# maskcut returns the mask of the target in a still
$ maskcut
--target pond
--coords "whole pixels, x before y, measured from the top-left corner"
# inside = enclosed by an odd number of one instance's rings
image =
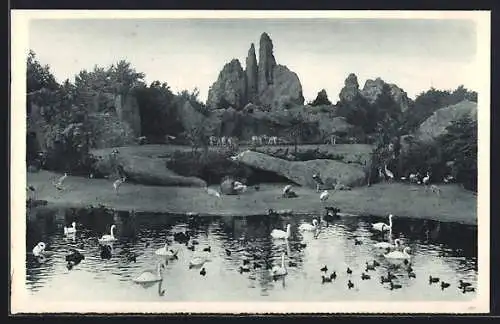
[[[305,222],[310,223],[315,216],[192,217],[127,213],[54,211],[29,215],[27,222],[27,289],[32,300],[71,301],[328,301],[463,301],[475,298],[476,291],[466,292],[458,288],[460,279],[477,286],[477,227],[455,224],[395,217],[391,234],[374,233],[370,224],[388,219],[372,217],[341,217],[326,223],[321,221],[318,231],[300,232],[298,226]],[[373,244],[386,240],[389,234],[394,238],[399,237],[410,250],[411,257],[408,264],[402,261],[389,261]],[[148,285],[134,283],[133,279],[147,269],[156,269],[159,263],[164,265],[161,274],[162,280]],[[106,251],[97,239],[109,232],[112,224],[116,225],[115,231],[116,241],[108,244],[111,248]],[[291,237],[287,240],[277,240],[270,237],[273,228],[283,229],[291,223]],[[73,247],[86,258],[72,267],[68,267],[65,257]],[[177,259],[170,260],[154,252],[164,246],[168,238],[171,250],[178,251]],[[269,268],[281,264],[281,255],[285,255],[286,277],[272,277]],[[35,257],[30,251],[40,241],[46,243],[47,254],[42,258]],[[63,234],[63,227],[73,221],[77,222],[77,234],[69,236]],[[174,234],[188,231],[191,238],[187,245],[174,239]],[[203,266],[190,268],[190,260],[197,256],[207,259]],[[387,276],[388,272],[394,275],[392,290],[390,283],[381,283],[381,276]],[[374,260],[379,264],[372,270],[366,268],[366,263],[372,264]],[[330,278],[334,270],[337,278],[325,283],[322,277]],[[438,283],[429,283],[429,276],[441,278]],[[410,277],[408,267],[412,267],[415,277]],[[361,279],[362,273],[368,274],[371,279]],[[451,284],[446,288],[441,287],[441,281]],[[348,288],[349,279],[354,286]],[[202,251],[210,246],[210,252]],[[326,272],[320,270],[326,266]]]

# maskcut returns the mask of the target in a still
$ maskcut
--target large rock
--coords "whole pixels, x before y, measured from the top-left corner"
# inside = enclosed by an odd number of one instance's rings
[[[341,90],[339,94],[339,97],[341,101],[345,101],[347,102],[351,101],[360,93],[359,88],[359,84],[357,78],[357,77],[354,73],[350,73],[344,82],[344,86]]]
[[[115,96],[115,107],[116,113],[119,119],[123,122],[127,123],[133,131],[135,136],[141,136],[141,121],[139,108],[136,97],[132,94],[124,95],[119,94]]]
[[[413,135],[417,140],[424,141],[429,141],[447,132],[446,129],[452,122],[460,119],[469,114],[473,119],[477,120],[477,103],[465,100],[456,104],[439,109],[432,114],[429,118],[424,121]]]
[[[297,74],[289,70],[286,66],[280,65],[276,65],[273,70],[272,77],[272,82],[265,87],[261,87],[261,83],[259,83],[259,102],[264,105],[274,110],[280,110],[287,109],[296,105],[303,105],[304,101],[301,84]]]
[[[251,44],[246,60],[246,67],[245,71],[246,77],[246,97],[247,101],[253,103],[258,102],[258,65],[255,50],[254,43]]]
[[[362,168],[353,165],[331,160],[322,159],[299,162],[292,162],[269,156],[265,154],[252,151],[244,151],[237,156],[236,160],[245,165],[258,169],[275,173],[287,178],[297,184],[311,188],[316,188],[316,184],[311,175],[319,172],[324,183],[325,189],[334,189],[336,185],[342,185],[351,187],[364,185],[366,176]]]
[[[204,124],[204,123],[207,118],[200,112],[196,110],[190,102],[187,99],[184,104],[179,106],[179,110],[177,115],[179,116],[182,125],[184,130],[188,131],[188,132],[194,128]]]
[[[229,63],[225,64],[222,70],[219,74],[217,81],[213,83],[208,92],[207,105],[213,109],[220,108],[227,108],[229,105],[238,109],[243,107],[247,102],[246,95],[247,90],[246,87],[246,76],[238,59],[232,59]]]
[[[389,84],[384,81],[380,78],[376,78],[374,81],[370,79],[366,81],[361,93],[367,100],[370,103],[374,103],[382,91],[383,86],[386,84],[389,86],[392,98],[399,106],[402,112],[406,111],[409,107],[410,101],[405,91],[394,84]]]
[[[172,186],[206,187],[206,182],[201,179],[194,177],[187,177],[181,176],[166,168],[165,159],[143,157],[129,154],[119,154],[114,154],[97,156],[98,159],[94,166],[97,172],[103,175],[114,175],[118,166],[122,166],[130,181],[146,185]]]

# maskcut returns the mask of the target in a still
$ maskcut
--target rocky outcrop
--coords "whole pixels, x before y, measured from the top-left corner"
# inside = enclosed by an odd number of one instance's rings
[[[267,88],[269,85],[273,84],[273,75],[274,69],[276,65],[276,61],[273,52],[273,45],[272,41],[267,33],[263,33],[260,38],[259,54],[258,73],[258,88],[260,92]]]
[[[349,74],[344,83],[344,87],[340,90],[339,96],[340,100],[348,102],[354,100],[355,97],[360,93],[359,88],[359,84],[357,78],[357,77],[354,73],[350,73],[352,74]]]
[[[220,108],[227,108],[230,106],[238,109],[243,107],[247,103],[246,92],[247,92],[246,85],[246,75],[241,66],[239,60],[233,59],[223,67],[222,71],[219,74],[217,81],[213,83],[208,92],[207,105],[213,109]]]
[[[119,120],[128,124],[134,133],[135,136],[141,136],[141,121],[139,107],[136,99],[134,95],[130,94],[124,95],[119,94],[115,96],[114,104],[115,102],[115,110]]]
[[[261,83],[259,83],[259,100],[260,104],[269,107],[273,110],[280,110],[287,109],[296,105],[303,105],[304,99],[302,91],[302,87],[297,74],[289,70],[286,66],[280,65],[276,65],[273,70],[272,77],[272,82],[265,87],[261,87]]]
[[[452,122],[460,119],[469,114],[472,118],[477,120],[477,103],[465,100],[454,105],[448,106],[437,110],[427,119],[423,122],[414,134],[414,138],[421,141],[429,141],[447,132],[446,129]]]
[[[252,103],[258,102],[258,65],[255,50],[254,43],[251,44],[246,60],[246,67],[245,71],[246,79],[246,101]]]
[[[382,91],[384,84],[386,84],[390,87],[391,96],[394,100],[399,106],[402,113],[408,109],[410,101],[405,91],[394,84],[389,84],[384,81],[380,78],[376,78],[374,81],[370,79],[366,81],[361,93],[368,101],[370,103],[374,103]]]
[[[206,182],[201,179],[194,177],[187,177],[181,176],[166,168],[165,159],[143,157],[129,154],[119,154],[93,155],[98,159],[94,165],[95,171],[103,175],[116,175],[116,170],[118,166],[122,167],[127,176],[129,181],[146,185],[171,186],[206,187]]]
[[[342,185],[351,187],[364,185],[366,177],[362,167],[331,160],[322,159],[299,162],[292,162],[269,156],[265,154],[252,151],[244,151],[238,155],[236,159],[238,162],[253,168],[275,173],[288,179],[299,185],[311,188],[316,188],[316,182],[313,180],[312,175],[319,172],[324,183],[324,189],[334,189],[336,185]]]
[[[196,110],[193,106],[189,101],[185,101],[183,105],[179,105],[179,110],[177,114],[179,117],[184,130],[188,131],[188,132],[194,128],[204,124],[207,118],[203,114]]]

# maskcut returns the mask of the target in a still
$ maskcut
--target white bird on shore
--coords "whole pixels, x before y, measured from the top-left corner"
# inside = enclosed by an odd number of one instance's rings
[[[101,237],[98,241],[100,242],[98,243],[103,243],[115,241],[116,239],[114,235],[114,230],[116,226],[116,225],[112,224],[110,230],[110,234],[106,234]]]
[[[33,255],[37,257],[42,255],[43,252],[45,252],[46,244],[43,242],[39,242],[33,249],[32,251]]]
[[[306,223],[301,224],[298,228],[300,232],[301,231],[313,231],[317,229],[318,225],[318,221],[315,219],[313,219],[312,222],[312,224]]]
[[[392,259],[410,259],[411,257],[410,253],[409,255],[410,249],[409,247],[405,247],[402,252],[400,251],[393,251],[388,253],[384,255],[385,258]]]
[[[329,197],[329,192],[326,190],[325,190],[321,193],[320,198],[321,201],[326,201]]]
[[[384,170],[386,174],[390,179],[391,180],[395,179],[394,178],[394,174],[388,169],[386,163],[384,166]]]
[[[391,213],[389,216],[389,225],[388,225],[385,223],[381,222],[372,224],[372,229],[382,232],[388,230],[392,229],[392,219],[393,215]]]
[[[428,184],[430,180],[430,176],[429,172],[427,172],[425,177],[423,178],[422,182],[425,186],[426,185]]]
[[[272,238],[277,239],[283,239],[287,240],[290,236],[291,232],[291,225],[289,224],[287,224],[286,228],[286,232],[282,230],[277,229],[273,229],[270,235],[271,235]]]
[[[116,193],[118,194],[118,191],[121,185],[126,181],[126,177],[125,176],[121,178],[114,181],[113,183],[113,187]]]
[[[209,188],[206,188],[206,191],[208,194],[218,198],[221,198],[221,194],[217,191],[213,189]]]
[[[62,186],[64,181],[67,177],[67,173],[63,173],[65,174],[62,176],[56,181],[54,183],[55,186],[58,187]]]
[[[139,276],[132,280],[136,283],[151,283],[155,282],[162,281],[162,278],[161,271],[164,267],[164,263],[158,263],[156,271],[156,274],[154,270],[146,270],[142,272]]]
[[[239,192],[246,192],[247,190],[247,186],[241,183],[242,182],[235,181],[234,184],[233,189]]]
[[[281,258],[281,266],[273,266],[270,272],[273,277],[282,276],[288,275],[287,274],[287,270],[285,264],[285,255],[286,254],[282,253]]]
[[[76,223],[74,222],[72,222],[72,226],[68,227],[65,226],[64,229],[64,234],[67,235],[71,234],[75,234],[77,230],[76,229]]]

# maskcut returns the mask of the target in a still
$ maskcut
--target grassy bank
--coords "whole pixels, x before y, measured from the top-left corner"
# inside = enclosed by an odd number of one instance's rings
[[[247,192],[239,196],[224,196],[220,199],[209,195],[202,188],[161,187],[138,185],[124,183],[120,189],[120,194],[116,195],[112,188],[112,181],[104,179],[91,179],[69,176],[64,182],[65,190],[59,191],[51,183],[51,179],[61,176],[44,170],[37,173],[28,173],[27,178],[28,184],[36,188],[35,198],[48,201],[49,205],[61,207],[78,207],[103,205],[116,210],[131,210],[147,212],[183,213],[194,212],[203,215],[252,215],[265,214],[269,208],[277,210],[288,209],[296,213],[321,213],[324,206],[336,206],[344,213],[360,215],[386,215],[391,212],[396,216],[403,216],[477,225],[476,208],[477,196],[455,185],[440,186],[442,191],[440,197],[430,192],[426,192],[423,186],[403,184],[380,184],[369,187],[356,188],[350,191],[331,191],[329,200],[323,203],[319,201],[319,194],[312,190],[304,188],[296,188],[299,197],[291,199],[281,198],[282,186],[277,184],[261,184],[259,192],[250,187]]]

